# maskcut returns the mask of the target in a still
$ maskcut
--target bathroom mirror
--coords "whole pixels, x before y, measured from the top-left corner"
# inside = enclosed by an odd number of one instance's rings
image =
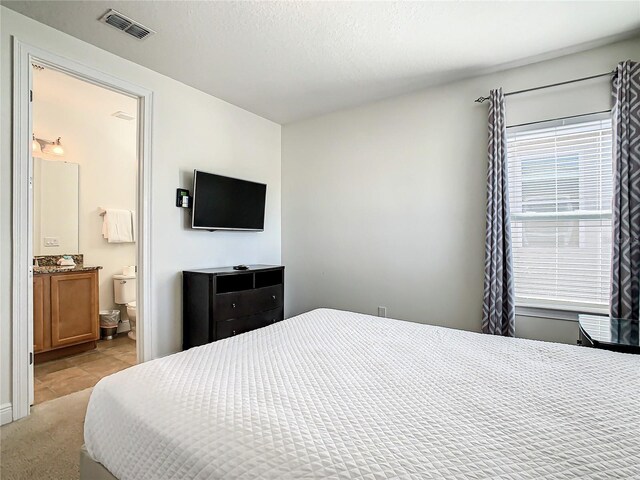
[[[59,161],[51,161],[40,158],[33,158],[33,256],[69,254],[79,254],[79,165],[74,163]]]

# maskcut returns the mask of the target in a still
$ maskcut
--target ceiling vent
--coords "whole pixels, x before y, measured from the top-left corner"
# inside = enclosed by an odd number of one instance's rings
[[[148,28],[126,16],[115,10],[110,9],[98,20],[128,34],[137,39],[141,40],[157,32]]]

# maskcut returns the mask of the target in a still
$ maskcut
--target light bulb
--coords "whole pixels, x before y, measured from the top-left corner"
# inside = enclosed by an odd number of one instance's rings
[[[58,139],[54,142],[52,142],[47,150],[48,150],[53,154],[59,156],[63,156],[64,154],[64,150],[60,143],[60,137],[58,137]]]
[[[42,151],[40,143],[35,139],[35,135],[33,135],[32,138],[32,155],[40,154]]]

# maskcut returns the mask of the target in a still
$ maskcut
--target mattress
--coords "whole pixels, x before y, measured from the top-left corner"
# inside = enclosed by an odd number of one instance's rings
[[[227,339],[139,365],[100,380],[91,394],[85,425],[85,442],[90,455],[121,480],[204,479],[392,479],[640,479],[640,357],[581,347],[485,335],[322,308],[231,339]]]

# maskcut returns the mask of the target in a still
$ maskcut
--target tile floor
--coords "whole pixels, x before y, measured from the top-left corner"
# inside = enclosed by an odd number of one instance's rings
[[[76,355],[35,365],[34,405],[94,386],[101,378],[136,364],[136,350],[135,341],[128,338],[127,334],[123,333],[112,340],[99,341],[96,349]]]

